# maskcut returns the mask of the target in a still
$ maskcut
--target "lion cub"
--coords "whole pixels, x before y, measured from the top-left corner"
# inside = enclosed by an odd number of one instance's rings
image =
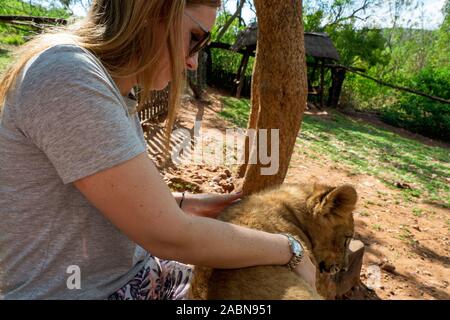
[[[251,195],[239,203],[225,210],[219,218],[221,220],[273,233],[290,233],[300,240],[321,273],[333,274],[346,269],[348,264],[347,250],[354,231],[353,212],[357,199],[357,194],[353,186],[345,185],[336,188],[319,184],[286,184]],[[283,300],[323,299],[320,295],[308,286],[301,278],[284,266],[260,266],[247,268],[231,270],[214,269],[202,267],[195,267],[194,276],[189,295],[189,299],[238,300]]]

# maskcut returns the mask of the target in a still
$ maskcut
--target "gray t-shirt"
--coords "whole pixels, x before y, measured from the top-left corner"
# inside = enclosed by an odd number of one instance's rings
[[[147,258],[144,251],[123,234],[111,223],[74,187],[73,182],[129,160],[146,151],[146,145],[137,115],[130,116],[133,105],[124,99],[107,71],[92,54],[75,45],[59,45],[47,49],[29,61],[18,80],[16,89],[9,95],[0,118],[0,299],[104,299],[127,283],[138,271]],[[81,290],[77,288],[80,279]]]

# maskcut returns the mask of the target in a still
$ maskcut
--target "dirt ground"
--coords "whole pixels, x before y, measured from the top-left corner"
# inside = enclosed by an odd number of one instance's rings
[[[405,203],[399,190],[390,189],[374,177],[367,175],[354,175],[351,170],[344,165],[327,159],[326,154],[316,154],[307,156],[300,152],[294,152],[286,182],[293,182],[313,180],[333,185],[348,183],[356,186],[359,196],[358,206],[355,212],[355,239],[361,240],[365,245],[365,253],[361,275],[361,285],[345,298],[352,299],[450,299],[450,228],[447,224],[449,217],[448,209],[432,206],[428,204]],[[234,167],[219,165],[199,164],[182,164],[162,171],[168,184],[174,189],[187,189],[193,192],[212,192],[221,193],[232,192],[243,182],[235,178]],[[216,115],[223,108],[216,91],[207,97],[208,102],[198,102],[189,98],[185,98],[177,126],[193,132],[194,120],[201,121],[204,129],[216,129],[221,132],[234,126]],[[158,153],[160,134],[158,125],[146,125],[145,130],[149,144],[149,154],[158,162]],[[423,214],[412,214],[418,208],[423,209]]]

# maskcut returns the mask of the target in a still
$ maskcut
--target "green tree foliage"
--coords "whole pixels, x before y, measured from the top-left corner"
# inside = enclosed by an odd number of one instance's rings
[[[335,43],[339,50],[343,64],[365,67],[373,66],[378,63],[386,63],[389,59],[388,55],[384,54],[385,40],[382,30],[363,28],[358,29],[355,24],[358,14],[365,9],[377,5],[375,0],[360,1],[350,0],[337,0],[331,1],[319,0],[314,2],[314,6],[309,2],[304,2],[304,17],[305,31],[310,32],[327,32]],[[237,72],[242,57],[240,54],[236,54],[222,50],[213,50],[213,67],[230,72]],[[236,19],[221,41],[225,43],[232,44],[236,41],[238,33],[246,27]],[[213,30],[213,40],[215,40],[220,29],[233,14],[224,10],[219,13],[216,25]],[[251,59],[247,71],[247,75],[251,75],[253,63],[253,59]]]
[[[5,0],[1,0],[0,15],[14,15],[37,16],[41,16],[57,18],[68,18],[71,14],[65,8],[60,5],[61,1],[37,1]]]
[[[229,72],[230,73],[236,74],[240,65],[242,59],[242,55],[238,53],[234,53],[229,51],[216,49],[212,49],[213,70]],[[220,42],[230,44],[234,44],[237,39],[239,33],[246,28],[237,18],[224,35],[220,40]],[[230,12],[221,11],[217,17],[217,21],[212,31],[212,40],[215,41],[219,32],[221,28],[231,16]],[[250,76],[252,72],[254,60],[255,59],[251,58],[248,66],[246,75]]]
[[[70,17],[70,12],[64,8],[56,1],[32,1],[10,0],[1,0],[0,15],[12,15],[35,16],[42,16],[56,18],[66,18]],[[39,30],[25,26],[13,26],[9,24],[0,23],[0,43],[3,43],[17,45],[23,44],[29,36],[36,34]]]
[[[431,58],[431,64],[436,67],[446,65],[450,65],[450,19],[450,0],[447,0],[443,8],[444,20],[440,28],[436,33],[437,39],[433,47]]]
[[[450,107],[448,105],[418,96],[405,93],[401,94],[397,102],[386,107],[383,111],[383,119],[390,124],[410,130],[430,137],[449,141],[450,137]],[[421,91],[450,100],[450,66],[449,65],[439,68],[428,67],[422,70],[406,83],[413,87]]]
[[[369,66],[367,73],[372,76],[383,80],[387,82],[404,86],[446,99],[450,99],[448,88],[450,87],[450,45],[449,0],[443,8],[445,19],[438,30],[425,30],[413,25],[408,28],[396,26],[396,22],[392,23],[395,27],[383,30],[383,36],[386,40],[386,44],[381,54],[389,58],[385,61]],[[344,103],[358,109],[375,111],[381,114],[382,118],[389,123],[423,135],[449,141],[450,135],[449,106],[441,103],[407,93],[404,93],[380,86],[370,80],[349,74],[345,83],[345,88],[343,97]]]
[[[383,64],[389,59],[388,55],[383,53],[386,41],[381,30],[377,29],[361,28],[357,26],[356,21],[366,19],[368,14],[367,10],[378,5],[378,1],[372,0],[359,1],[351,0],[337,0],[331,1],[318,0],[310,2],[305,2],[304,15],[305,32],[326,32],[331,38],[338,49],[341,57],[341,63],[364,68],[375,65],[379,63]]]
[[[355,29],[354,25],[350,24],[346,24],[336,28],[329,27],[328,33],[339,50],[341,59],[341,63],[351,66],[355,66],[363,68],[371,67],[380,64],[388,63],[390,57],[384,50],[386,41],[383,35],[382,30],[365,28],[359,29]]]

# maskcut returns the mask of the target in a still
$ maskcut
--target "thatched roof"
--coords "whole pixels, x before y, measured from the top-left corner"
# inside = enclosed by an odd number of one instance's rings
[[[325,33],[314,33],[305,33],[305,45],[306,55],[318,58],[322,58],[331,59],[337,61],[341,60],[339,54],[337,50],[329,36]]]
[[[305,32],[305,43],[306,55],[308,55],[317,58],[322,58],[331,59],[337,61],[341,59],[338,52],[332,41],[326,33],[321,33]],[[239,34],[236,43],[232,46],[232,50],[236,51],[244,47],[256,46],[257,40],[258,25],[254,23],[247,28]]]
[[[252,46],[256,46],[257,42],[258,27],[257,23],[252,23],[244,30],[239,34],[237,40],[233,46],[231,48],[232,50],[237,51],[242,48]]]

